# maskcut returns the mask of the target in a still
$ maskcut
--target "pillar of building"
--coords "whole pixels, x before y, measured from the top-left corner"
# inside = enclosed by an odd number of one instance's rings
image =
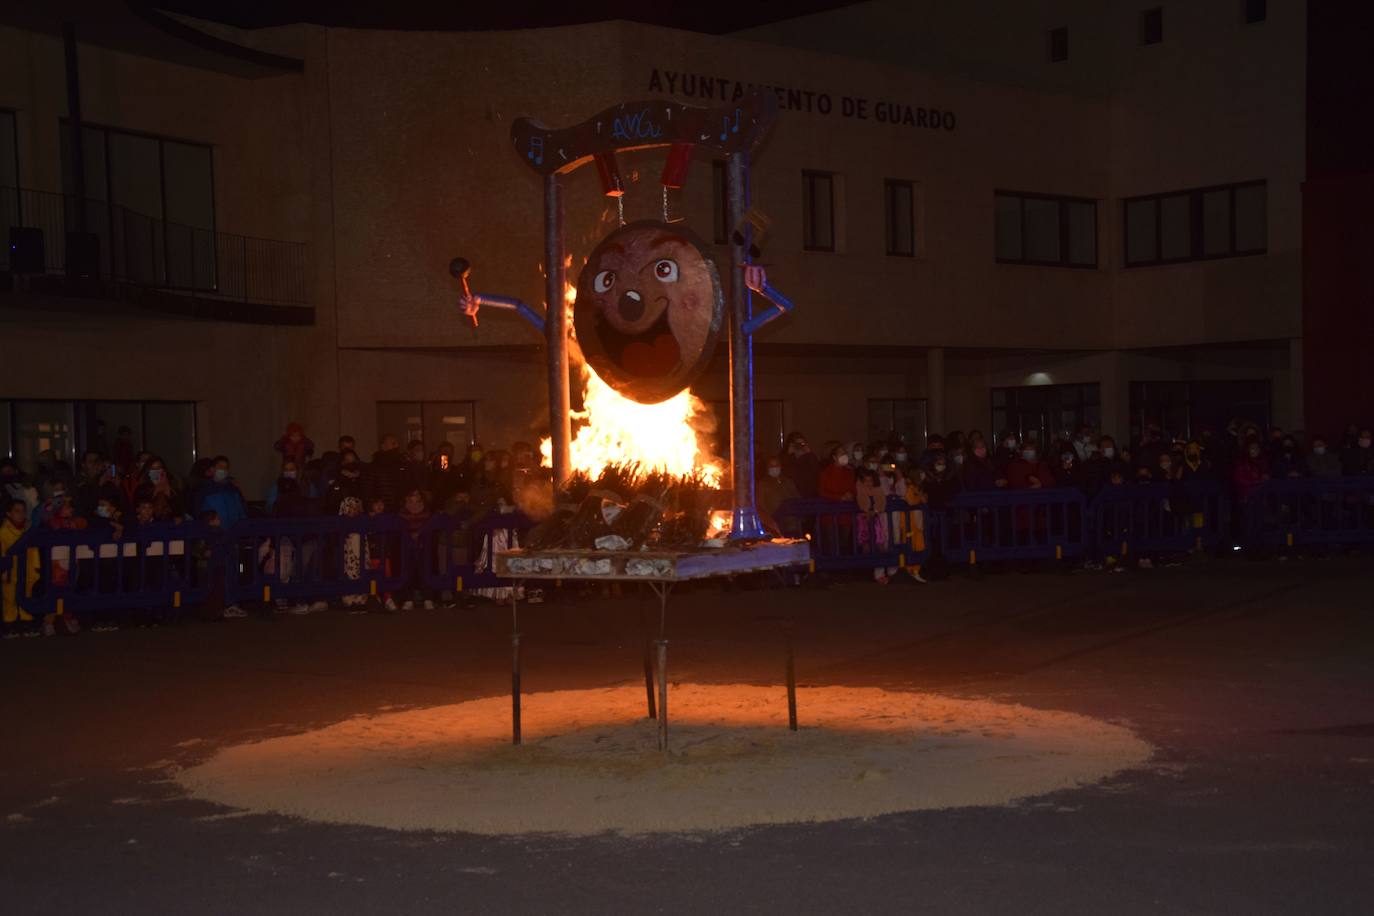
[[[928,349],[926,358],[927,372],[927,383],[926,387],[927,399],[926,411],[928,432],[943,435],[948,432],[945,423],[945,353],[944,348],[937,347]]]

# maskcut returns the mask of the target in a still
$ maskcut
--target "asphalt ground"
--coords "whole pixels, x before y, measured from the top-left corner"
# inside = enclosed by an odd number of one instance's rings
[[[1282,562],[1204,561],[1179,568],[1113,573],[1004,572],[919,586],[847,582],[824,588],[723,590],[717,583],[681,589],[669,607],[673,680],[775,684],[783,680],[784,621],[792,618],[800,683],[878,686],[999,699],[1124,722],[1158,749],[1149,764],[1099,784],[1000,806],[898,814],[872,819],[679,835],[497,838],[317,824],[275,815],[245,815],[181,797],[165,768],[197,762],[221,746],[308,729],[385,709],[443,704],[508,692],[510,611],[494,606],[373,616],[331,612],[7,641],[0,645],[0,685],[6,708],[0,733],[0,907],[3,913],[1165,913],[1368,913],[1374,911],[1374,564],[1366,557]],[[521,612],[526,691],[638,682],[643,613],[654,600],[631,590],[621,597],[566,597]]]

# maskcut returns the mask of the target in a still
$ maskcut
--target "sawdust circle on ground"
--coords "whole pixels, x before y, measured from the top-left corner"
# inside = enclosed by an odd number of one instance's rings
[[[523,700],[523,746],[511,746],[509,696],[351,719],[317,730],[227,748],[177,776],[191,796],[255,812],[276,812],[313,820],[407,830],[463,831],[483,834],[695,831],[779,823],[827,821],[927,809],[996,804],[1095,782],[1146,762],[1152,749],[1126,728],[1073,713],[1042,710],[1001,702],[857,687],[800,688],[798,694],[801,729],[787,731],[785,690],[775,687],[681,684],[670,690],[670,752],[656,751],[656,723],[645,718],[643,685],[527,694]]]

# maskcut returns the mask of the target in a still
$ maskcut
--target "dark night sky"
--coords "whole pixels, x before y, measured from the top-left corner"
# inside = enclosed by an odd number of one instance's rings
[[[695,0],[673,3],[651,0],[602,0],[595,2],[525,5],[417,2],[413,0],[334,0],[233,0],[158,0],[156,7],[244,28],[262,27],[304,22],[342,27],[453,30],[509,29],[564,25],[612,19],[624,19],[714,34],[725,33],[769,22],[848,5],[856,0],[792,0],[788,4],[742,3],[737,0]]]

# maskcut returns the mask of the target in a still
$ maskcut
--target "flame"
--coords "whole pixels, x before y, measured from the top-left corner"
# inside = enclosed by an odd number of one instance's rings
[[[645,471],[661,471],[677,478],[700,472],[708,486],[718,487],[723,479],[723,464],[712,456],[701,429],[708,431],[715,425],[709,407],[686,390],[658,404],[643,404],[620,395],[596,375],[589,366],[581,365],[584,382],[584,410],[571,412],[574,425],[570,468],[595,480],[609,465],[636,463]],[[565,282],[564,298],[571,332],[573,308],[577,294],[575,285]],[[546,437],[539,442],[543,467],[552,465],[552,440]]]
[[[587,368],[585,372],[584,410],[572,412],[573,421],[584,424],[574,432],[571,451],[571,469],[596,479],[609,464],[637,462],[643,469],[661,471],[675,477],[683,477],[700,470],[708,486],[720,486],[724,467],[702,446],[695,419],[710,414],[710,409],[686,389],[665,402],[644,404],[623,397]],[[552,442],[546,438],[540,441],[543,466],[551,466]]]

